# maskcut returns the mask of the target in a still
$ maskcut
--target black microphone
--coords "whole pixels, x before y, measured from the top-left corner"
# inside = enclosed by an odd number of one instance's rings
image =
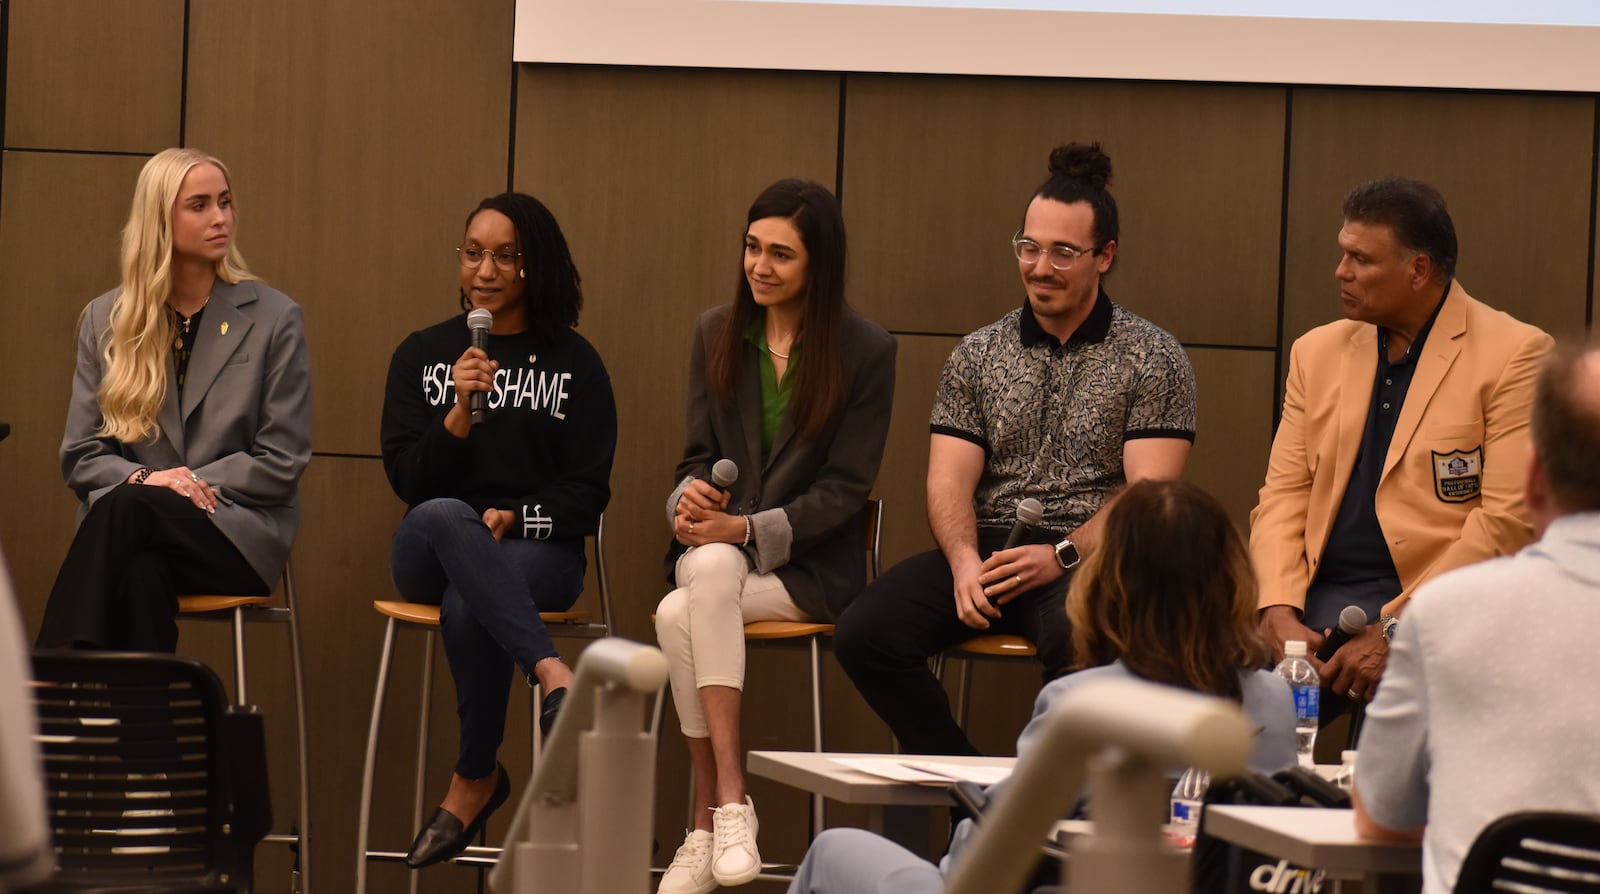
[[[493,321],[492,312],[483,308],[477,308],[467,314],[466,322],[469,329],[472,347],[486,352],[489,332]],[[470,395],[469,402],[472,425],[480,424],[486,416],[487,402],[487,392],[475,391]]]
[[[1025,498],[1018,503],[1017,510],[1017,519],[1012,528],[1003,548],[1009,550],[1019,545],[1031,528],[1041,523],[1043,519],[1043,507],[1039,500],[1032,498]]]
[[[714,462],[711,473],[711,483],[720,490],[725,491],[738,480],[739,472],[738,466],[734,461],[725,458]]]
[[[1367,623],[1366,612],[1359,606],[1349,605],[1342,610],[1339,616],[1338,625],[1328,636],[1315,654],[1318,660],[1324,662],[1330,660],[1337,651],[1354,636],[1360,633]]]

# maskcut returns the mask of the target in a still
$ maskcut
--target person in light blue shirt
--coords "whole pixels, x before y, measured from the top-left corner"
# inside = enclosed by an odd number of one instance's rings
[[[1178,480],[1146,480],[1131,485],[1116,498],[1107,514],[1102,548],[1089,556],[1071,586],[1067,599],[1077,671],[1046,685],[1036,701],[1033,719],[1018,738],[1019,759],[1033,748],[1048,710],[1069,691],[1097,679],[1130,677],[1212,695],[1239,703],[1259,733],[1249,766],[1267,774],[1296,762],[1293,698],[1286,683],[1264,668],[1270,654],[1256,624],[1257,585],[1243,540],[1218,501],[1196,485]],[[860,829],[830,829],[817,838],[790,885],[789,894],[939,894],[975,829],[969,819],[958,827],[948,855],[937,866],[878,836]],[[1004,782],[990,790],[996,796]]]
[[[1531,414],[1532,441],[1523,498],[1540,539],[1513,555],[1454,570],[1431,581],[1416,592],[1395,632],[1388,665],[1361,734],[1355,786],[1356,829],[1362,836],[1383,840],[1423,840],[1423,891],[1433,894],[1452,892],[1468,849],[1486,826],[1508,813],[1536,810],[1600,813],[1600,692],[1592,683],[1600,674],[1600,653],[1593,645],[1600,619],[1600,345],[1583,350],[1561,348],[1549,355],[1538,379]]]

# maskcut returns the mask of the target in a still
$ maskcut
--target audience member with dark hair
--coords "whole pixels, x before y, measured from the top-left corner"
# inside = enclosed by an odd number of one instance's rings
[[[1524,498],[1539,539],[1516,553],[1440,575],[1417,591],[1395,636],[1382,686],[1366,712],[1356,773],[1356,827],[1363,836],[1382,839],[1423,839],[1423,891],[1441,894],[1454,890],[1463,858],[1480,831],[1504,814],[1532,810],[1600,813],[1600,699],[1592,682],[1600,677],[1600,652],[1593,647],[1593,631],[1600,627],[1600,369],[1600,346],[1565,348],[1552,353],[1539,374],[1532,410],[1532,447],[1525,459]]]
[[[1044,686],[1037,699],[1032,720],[1016,742],[1019,758],[1029,753],[1051,707],[1075,688],[1108,678],[1134,678],[1223,697],[1239,703],[1259,732],[1250,767],[1268,774],[1296,762],[1293,698],[1286,683],[1262,666],[1268,653],[1255,624],[1256,586],[1243,540],[1218,501],[1195,485],[1175,480],[1148,480],[1131,485],[1103,512],[1098,549],[1086,559],[1072,581],[1065,609],[1073,624],[1077,671]],[[797,873],[789,894],[871,894],[891,890],[908,894],[937,894],[975,831],[970,820],[959,825],[948,856],[937,867],[882,837],[857,829],[829,829],[817,838]]]
[[[79,321],[77,365],[60,453],[63,476],[81,501],[78,528],[48,600],[38,645],[172,652],[177,645],[177,594],[191,592],[265,597],[282,573],[298,527],[297,485],[311,454],[310,364],[300,307],[250,273],[235,243],[236,211],[229,173],[221,161],[194,148],[173,148],[152,156],[139,174],[122,240],[120,286],[89,303]]]
[[[582,591],[585,568],[584,537],[594,532],[607,502],[618,427],[610,379],[598,352],[574,330],[581,307],[580,279],[560,228],[545,206],[526,194],[506,193],[484,200],[468,217],[458,256],[462,307],[493,314],[486,349],[472,347],[465,313],[409,335],[395,351],[390,366],[382,418],[382,451],[389,482],[409,509],[392,541],[391,570],[397,588],[406,600],[441,605],[441,636],[456,688],[460,734],[458,758],[449,790],[432,820],[420,831],[405,861],[414,869],[451,858],[463,849],[510,793],[510,782],[495,756],[502,740],[513,666],[546,694],[540,724],[549,731],[572,679],[538,613],[568,609]],[[487,396],[482,422],[474,423],[468,404],[475,393]]]
[[[1297,339],[1291,350],[1282,415],[1251,529],[1251,551],[1262,589],[1261,624],[1275,658],[1281,659],[1285,640],[1304,640],[1327,691],[1321,702],[1324,721],[1374,694],[1386,660],[1388,641],[1411,593],[1424,582],[1455,567],[1514,552],[1533,537],[1518,486],[1535,370],[1552,341],[1544,332],[1474,300],[1454,278],[1458,242],[1443,196],[1423,182],[1392,178],[1360,184],[1347,196],[1338,243],[1343,255],[1334,272],[1346,319],[1322,326]],[[1346,606],[1364,608],[1370,624],[1322,664],[1314,655]]]
[[[694,824],[661,881],[660,894],[699,894],[752,880],[761,871],[754,806],[746,794],[740,733],[745,623],[762,620],[831,622],[866,582],[862,512],[883,455],[893,397],[896,348],[894,337],[849,309],[844,293],[846,239],[839,203],[827,189],[807,180],[785,179],[763,190],[748,211],[735,301],[703,313],[696,325],[689,374],[687,442],[665,510],[674,537],[667,556],[668,578],[676,585],[656,610],[657,635],[670,666],[673,697],[694,769]],[[711,483],[713,466],[723,459],[736,464],[738,478],[724,489]]]
[[[926,510],[939,549],[903,560],[867,589],[840,617],[834,636],[837,659],[907,752],[972,755],[976,749],[952,716],[944,689],[928,668],[928,658],[982,633],[1022,634],[1036,645],[1046,683],[1072,665],[1071,631],[1062,604],[1073,566],[1098,548],[1105,503],[1118,488],[1130,481],[1181,476],[1193,438],[1196,409],[1195,381],[1186,354],[1173,336],[1112,302],[1101,285],[1117,251],[1118,218],[1115,200],[1107,189],[1112,163],[1098,145],[1069,144],[1051,152],[1048,178],[1035,192],[1011,241],[1025,297],[1021,307],[963,339],[945,364],[932,411]],[[1044,517],[1020,546],[1004,548],[1022,500],[1039,501]]]

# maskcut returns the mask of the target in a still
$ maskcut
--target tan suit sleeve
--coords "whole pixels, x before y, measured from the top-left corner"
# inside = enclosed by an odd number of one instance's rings
[[[1306,522],[1313,481],[1307,445],[1304,372],[1298,341],[1291,349],[1281,421],[1274,438],[1265,481],[1259,493],[1259,501],[1250,518],[1250,552],[1260,586],[1259,607],[1286,604],[1302,609],[1310,580],[1306,557]]]

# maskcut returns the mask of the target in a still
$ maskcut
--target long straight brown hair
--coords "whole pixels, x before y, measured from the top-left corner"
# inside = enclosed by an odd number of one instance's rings
[[[1087,558],[1070,587],[1066,609],[1072,625],[1076,668],[1100,666],[1120,659],[1129,671],[1143,679],[1239,700],[1242,696],[1239,670],[1264,666],[1270,655],[1256,624],[1257,584],[1244,543],[1219,501],[1197,486],[1181,480],[1145,480],[1132,485],[1117,496],[1107,515],[1101,546]]]
[[[848,307],[844,293],[846,237],[840,205],[832,193],[816,182],[800,179],[783,179],[766,188],[749,208],[746,225],[767,218],[786,218],[798,231],[808,256],[804,314],[797,339],[805,349],[795,360],[793,402],[790,408],[798,432],[807,440],[821,435],[843,401],[842,327]],[[762,309],[755,301],[741,264],[733,306],[708,352],[708,382],[714,398],[725,404],[732,403],[745,352],[745,333]]]

